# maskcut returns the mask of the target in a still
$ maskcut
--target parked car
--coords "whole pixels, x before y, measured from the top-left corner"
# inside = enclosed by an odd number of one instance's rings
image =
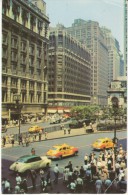
[[[101,150],[111,148],[115,147],[114,146],[113,140],[109,138],[101,138],[97,139],[92,145],[92,148],[97,150]]]
[[[24,155],[26,156],[21,156],[18,160],[11,165],[9,169],[12,171],[18,172],[20,173],[24,173],[31,170],[32,169],[36,170],[39,169],[47,167],[51,165],[51,160],[49,159],[45,156],[39,157],[41,156],[33,155]]]
[[[59,118],[51,118],[50,120],[50,124],[59,124],[61,121],[61,119]]]
[[[83,127],[83,123],[82,123],[78,120],[74,119],[70,122],[72,123],[69,123],[69,127],[72,128],[82,128]]]
[[[74,118],[73,117],[70,123],[69,122],[69,127],[72,128],[82,128],[84,126],[84,122],[85,123],[87,127],[91,122],[93,123],[96,121],[94,120],[88,119],[84,119],[78,120]]]
[[[43,132],[43,127],[37,126],[33,126],[29,128],[28,131],[30,133],[38,133],[42,130]]]
[[[78,154],[78,148],[74,147],[75,146],[70,146],[70,145],[63,143],[65,144],[56,145],[54,146],[49,150],[48,151],[46,154],[48,158],[53,159],[62,159],[64,157],[76,155]]]

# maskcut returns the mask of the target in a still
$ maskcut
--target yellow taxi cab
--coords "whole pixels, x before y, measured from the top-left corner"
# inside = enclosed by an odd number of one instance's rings
[[[28,129],[29,133],[38,133],[43,130],[43,128],[39,126],[33,126]]]
[[[113,148],[114,147],[114,143],[113,143],[112,139],[108,138],[101,138],[97,139],[92,145],[92,148],[95,149],[100,150],[104,149]]]
[[[63,143],[65,144],[56,145],[54,146],[49,150],[48,151],[46,154],[47,157],[51,159],[62,159],[64,157],[70,156],[74,156],[78,154],[78,148],[74,147],[75,146],[70,146],[70,145]]]

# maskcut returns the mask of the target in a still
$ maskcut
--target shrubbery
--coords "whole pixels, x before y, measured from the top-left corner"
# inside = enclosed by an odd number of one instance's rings
[[[99,123],[97,126],[97,130],[100,131],[105,130],[103,131],[107,130],[105,131],[110,130],[114,130],[115,128],[115,123]],[[116,129],[119,130],[127,127],[127,124],[125,123],[117,123],[116,125]]]

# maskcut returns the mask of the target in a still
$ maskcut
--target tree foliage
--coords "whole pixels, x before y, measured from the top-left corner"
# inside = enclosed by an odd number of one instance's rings
[[[100,107],[96,105],[87,105],[85,106],[78,106],[72,107],[71,111],[71,115],[76,118],[79,119],[86,119],[84,118],[88,119],[92,119],[92,120],[97,118],[98,114],[100,110]]]

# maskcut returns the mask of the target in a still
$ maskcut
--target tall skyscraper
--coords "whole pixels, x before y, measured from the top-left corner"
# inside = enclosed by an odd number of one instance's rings
[[[22,109],[23,113],[28,112],[42,112],[42,110],[47,108],[47,79],[46,74],[45,67],[47,67],[47,57],[48,37],[48,33],[49,19],[46,15],[45,4],[44,0],[40,0],[41,8],[31,2],[37,3],[36,1],[24,0],[12,1],[14,0],[3,0],[2,3],[2,116],[6,115],[12,119],[16,119],[17,115],[14,109],[14,102],[13,98],[16,93],[21,94],[21,101],[24,105]]]
[[[109,83],[109,86],[112,81],[118,79],[116,78],[120,76],[120,65],[121,61],[120,57],[121,59],[120,52],[119,43],[113,36],[111,32],[112,31],[105,27],[102,27],[101,29],[103,33],[106,38],[106,41],[108,49],[108,62],[109,60],[108,69],[108,85]]]
[[[91,71],[92,73],[91,66],[91,60],[90,53],[86,47],[81,43],[66,32],[64,26],[58,24],[56,28],[51,28],[50,30],[49,43],[49,54],[48,77],[48,82],[49,90],[48,94],[49,108],[59,109],[62,111],[73,106],[90,104],[91,100]]]
[[[103,34],[99,26],[99,23],[94,21],[87,21],[80,19],[75,19],[74,22],[71,27],[67,28],[67,32],[77,39],[83,44],[85,44],[90,51],[91,53],[91,61],[92,71],[91,88],[92,102],[93,104],[106,105],[107,103],[107,97],[108,77],[108,50],[106,42],[106,39]]]
[[[128,22],[127,18],[128,12],[128,0],[124,0],[124,76],[128,75],[127,74],[127,32]]]

